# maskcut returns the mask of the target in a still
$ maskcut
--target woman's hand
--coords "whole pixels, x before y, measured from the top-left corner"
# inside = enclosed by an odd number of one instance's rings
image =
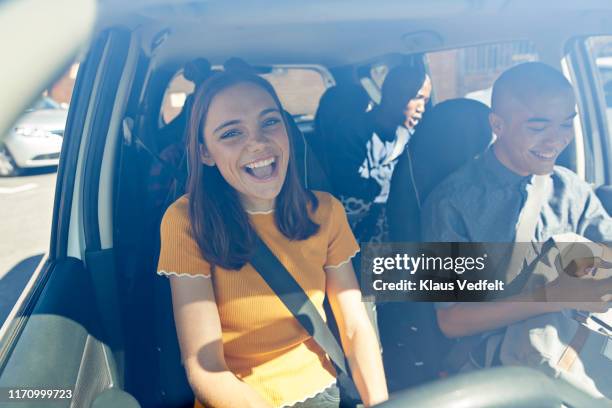
[[[351,262],[348,262],[338,267],[332,267],[326,268],[327,285],[326,290],[334,315],[338,324],[342,345],[350,365],[354,382],[366,407],[380,403],[388,399],[388,393],[379,344],[374,330],[366,312]]]
[[[228,369],[224,357],[221,326],[218,310],[215,300],[211,279],[204,277],[186,277],[170,276],[174,316],[183,362],[186,370],[188,379],[197,399],[207,407],[266,407],[270,406],[261,396],[246,384],[241,381]]]

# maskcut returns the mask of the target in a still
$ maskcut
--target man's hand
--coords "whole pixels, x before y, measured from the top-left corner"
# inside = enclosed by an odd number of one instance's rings
[[[610,250],[605,245],[591,242],[573,242],[571,243],[565,243],[557,244],[560,250],[560,259],[561,267],[565,273],[575,277],[591,276],[597,279],[604,279],[610,277],[612,272],[612,259],[607,259],[610,254]]]
[[[583,264],[579,262],[575,265],[579,265],[581,275],[579,277],[567,274],[561,271],[559,277],[544,288],[546,297],[549,301],[567,303],[574,305],[567,307],[594,312],[601,312],[610,308],[606,302],[612,301],[612,278],[597,279],[590,274],[583,272],[588,270],[587,263]],[[581,306],[575,307],[577,301]]]

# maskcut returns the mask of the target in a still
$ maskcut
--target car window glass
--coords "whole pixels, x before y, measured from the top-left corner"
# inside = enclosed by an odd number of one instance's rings
[[[272,69],[272,72],[261,75],[270,82],[277,92],[283,106],[291,114],[299,121],[312,120],[317,109],[320,98],[327,88],[325,81],[321,74],[316,69],[285,67],[281,67]]]
[[[165,92],[162,103],[161,114],[161,120],[162,124],[166,124],[172,121],[180,113],[188,95],[194,91],[194,84],[183,76],[183,72],[181,69],[171,80]]]
[[[612,128],[612,36],[589,37],[586,41],[587,49],[596,72],[596,82],[603,95],[606,111],[606,117],[609,129]]]
[[[327,88],[326,80],[319,70],[313,68],[293,67],[275,67],[268,73],[260,75],[270,82],[275,89],[285,109],[295,117],[297,121],[304,121],[313,120],[320,98]],[[187,97],[194,91],[193,83],[185,79],[181,69],[170,82],[163,97],[161,113],[161,125],[167,124],[179,115]]]
[[[378,64],[371,67],[370,71],[370,75],[372,79],[376,84],[379,90],[380,89],[381,89],[385,78],[389,70],[389,68],[387,64]]]
[[[532,41],[516,41],[483,45],[426,53],[425,58],[428,70],[432,80],[433,86],[434,99],[437,103],[451,98],[465,97],[477,100],[489,105],[492,85],[496,78],[505,70],[515,65],[525,62],[539,60]]]
[[[23,113],[9,130],[0,140],[0,213],[4,215],[0,237],[0,326],[3,323],[38,265],[48,251],[52,219],[56,180],[56,172],[63,140],[69,105],[79,65],[75,64],[53,84],[28,108]]]

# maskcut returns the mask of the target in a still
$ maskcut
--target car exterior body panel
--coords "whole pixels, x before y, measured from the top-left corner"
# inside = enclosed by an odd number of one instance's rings
[[[16,164],[21,168],[31,168],[58,165],[67,115],[67,110],[61,109],[45,109],[28,112],[18,120],[18,121],[10,130],[4,142],[5,146],[13,158]]]

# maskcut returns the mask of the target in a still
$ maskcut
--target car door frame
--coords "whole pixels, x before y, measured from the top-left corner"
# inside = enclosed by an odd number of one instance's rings
[[[598,69],[593,62],[586,43],[588,36],[581,36],[570,39],[566,46],[566,55],[574,85],[581,118],[584,149],[585,180],[595,186],[612,185],[612,137],[606,115],[605,95],[598,83]]]
[[[61,377],[63,382],[74,387],[76,401],[91,403],[96,395],[109,388],[123,387],[123,380],[120,353],[121,326],[112,324],[119,318],[115,309],[104,313],[110,293],[118,289],[107,283],[108,269],[112,269],[113,259],[102,247],[99,220],[99,199],[101,170],[111,119],[122,113],[115,111],[115,99],[130,45],[128,30],[112,29],[99,34],[89,50],[76,81],[72,106],[68,118],[57,179],[49,255],[39,267],[0,332],[0,384],[5,383],[31,387],[53,381],[55,370],[42,369],[31,376],[37,352],[48,345],[51,352],[44,360],[60,361],[63,353],[73,363]],[[60,343],[71,337],[76,339],[75,348],[66,350]],[[119,47],[119,64],[111,64],[114,43]],[[40,333],[53,332],[62,339],[51,341]],[[87,375],[93,371],[91,365],[104,381],[95,381]],[[28,366],[27,370],[17,369],[21,365]],[[109,315],[117,318],[109,323]],[[27,354],[24,350],[29,343],[30,347]],[[101,101],[110,99],[111,103],[106,104]]]
[[[49,250],[48,254],[41,262],[0,330],[0,372],[14,342],[18,339],[30,313],[37,302],[58,260],[65,259],[68,255],[67,246],[74,190],[76,179],[78,155],[81,145],[88,109],[88,102],[91,97],[98,69],[87,62],[80,67],[80,72],[76,81],[74,91],[73,108],[69,110],[62,149],[60,165],[57,172]],[[104,48],[102,41],[98,41],[92,45],[86,60],[96,60],[100,58]]]

